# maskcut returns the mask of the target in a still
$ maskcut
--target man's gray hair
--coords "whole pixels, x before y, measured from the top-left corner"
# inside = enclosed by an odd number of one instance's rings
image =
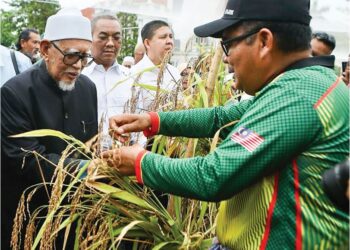
[[[118,22],[121,27],[121,25],[119,19],[117,17],[110,14],[102,14],[104,15],[99,15],[94,17],[91,21],[91,28],[93,34],[94,31],[94,27],[95,29],[96,23],[100,20],[113,20]]]

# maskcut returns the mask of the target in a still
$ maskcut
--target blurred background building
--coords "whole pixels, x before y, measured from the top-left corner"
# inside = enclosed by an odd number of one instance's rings
[[[108,11],[133,13],[137,15],[137,23],[140,28],[146,23],[155,19],[161,19],[170,23],[173,28],[175,36],[175,52],[172,60],[175,65],[179,62],[184,61],[198,54],[200,48],[209,47],[216,42],[211,39],[196,38],[193,34],[193,28],[199,25],[211,21],[221,16],[228,0],[211,0],[203,2],[202,0],[192,0],[188,1],[180,0],[94,0],[91,5],[98,12]],[[347,60],[350,50],[350,0],[335,0],[331,1],[323,0],[311,0],[311,14],[313,17],[311,24],[314,31],[324,31],[336,36],[337,45],[333,53],[336,57],[336,62],[339,66],[341,61]],[[60,0],[62,2],[67,0]]]
[[[212,48],[212,45],[217,43],[217,40],[213,39],[195,37],[193,33],[193,28],[199,25],[221,17],[228,0],[207,0],[209,1],[196,0],[95,0],[25,0],[31,2],[37,2],[41,4],[55,4],[59,3],[61,7],[76,7],[82,10],[85,16],[92,18],[93,15],[106,12],[111,14],[122,13],[128,13],[136,15],[135,25],[124,25],[124,32],[132,32],[133,30],[138,32],[138,40],[140,40],[140,31],[144,24],[155,19],[161,19],[171,24],[174,31],[175,39],[175,50],[172,62],[176,65],[181,62],[186,61],[195,56],[199,53],[200,49]],[[350,0],[311,0],[311,14],[313,17],[311,24],[314,31],[324,31],[335,36],[337,44],[333,53],[336,57],[336,64],[340,66],[340,62],[347,60],[350,50]],[[0,8],[6,8],[4,1],[1,1]]]

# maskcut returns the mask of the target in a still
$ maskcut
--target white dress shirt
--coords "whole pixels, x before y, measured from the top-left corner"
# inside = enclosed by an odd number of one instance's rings
[[[131,82],[132,81],[128,80],[129,74],[129,69],[121,65],[116,62],[107,70],[102,65],[98,65],[94,62],[84,69],[81,73],[87,76],[95,83],[97,91],[98,105],[98,122],[100,123],[102,115],[104,115],[106,119],[104,119],[104,124],[108,126],[108,118],[114,115],[124,113],[124,109],[127,102],[131,97]]]
[[[131,75],[133,75],[134,80],[137,79],[138,75],[137,73],[141,73],[142,71],[146,70],[145,72],[141,74],[136,83],[148,85],[156,87],[157,83],[158,76],[160,69],[154,65],[154,64],[146,54],[141,60],[135,65],[131,68]],[[160,85],[160,88],[169,91],[176,89],[177,84],[181,78],[180,73],[177,68],[169,64],[168,63],[164,72],[163,80]],[[140,93],[139,99],[139,103],[138,107],[145,111],[149,111],[151,108],[151,106],[155,99],[156,91],[143,88],[141,88]],[[145,69],[154,68],[150,70]]]
[[[8,80],[16,75],[16,74],[11,57],[10,53],[10,49],[1,45],[0,46],[0,87]],[[16,51],[15,50],[15,55],[18,67],[20,73],[24,71],[32,66],[32,64],[29,58],[20,52]]]

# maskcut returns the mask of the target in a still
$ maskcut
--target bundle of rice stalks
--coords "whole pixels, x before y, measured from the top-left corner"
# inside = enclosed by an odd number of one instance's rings
[[[69,170],[69,166],[64,165],[65,159],[69,156],[78,152],[93,161],[100,158],[90,147],[71,137],[59,132],[50,130],[37,130],[18,135],[16,137],[55,136],[67,141],[68,145],[60,161],[56,166],[56,172],[51,182],[43,186],[51,186],[50,203],[45,207],[46,215],[42,215],[43,208],[38,208],[30,214],[25,208],[28,204],[37,186],[29,188],[25,193],[29,193],[26,204],[24,195],[20,202],[15,221],[12,240],[13,249],[19,249],[21,237],[20,233],[22,225],[25,220],[27,225],[24,240],[25,249],[55,249],[55,240],[59,234],[64,235],[64,248],[70,237],[74,237],[74,249],[207,249],[211,244],[212,239],[215,235],[215,219],[217,211],[217,204],[171,196],[167,207],[163,206],[151,189],[139,186],[133,177],[122,177],[115,168],[108,167],[104,161],[100,160],[94,172],[87,171],[89,162],[73,171]],[[214,60],[212,54],[207,54],[195,64],[196,71],[190,75],[190,85],[193,91],[187,92],[178,88],[179,95],[162,97],[159,85],[155,90],[157,97],[154,102],[153,109],[158,110],[174,110],[222,105],[232,98],[229,85],[223,82],[225,72],[224,67],[220,61],[222,50],[215,53]],[[207,154],[218,142],[217,138],[213,140],[205,139],[173,138],[164,136],[155,136],[152,150],[166,156],[181,158]],[[214,69],[205,64],[211,61],[218,65]],[[128,110],[134,111],[135,107],[128,106]],[[116,144],[112,146],[117,150],[119,146]],[[167,70],[164,66],[160,70]]]
[[[200,249],[209,243],[204,239],[210,239],[213,234],[215,209],[209,207],[207,203],[198,201],[177,199],[173,207],[173,217],[162,205],[151,190],[140,187],[133,178],[119,176],[117,169],[108,167],[102,160],[95,171],[83,177],[87,170],[88,162],[73,175],[63,167],[63,162],[67,156],[77,151],[88,150],[73,138],[63,135],[65,139],[69,138],[70,143],[56,168],[56,174],[53,183],[47,183],[51,188],[50,200],[45,218],[39,215],[42,208],[38,208],[32,214],[28,215],[25,208],[24,196],[21,201],[16,219],[17,223],[13,233],[12,246],[16,249],[19,245],[19,231],[25,218],[29,218],[25,239],[25,249],[35,249],[40,246],[40,249],[54,249],[55,240],[59,232],[64,232],[66,242],[69,235],[75,234],[75,249],[117,249],[121,246],[133,246],[137,249]],[[23,137],[40,136],[57,136],[57,131],[43,130],[37,130],[18,135]],[[69,185],[65,184],[69,178]]]

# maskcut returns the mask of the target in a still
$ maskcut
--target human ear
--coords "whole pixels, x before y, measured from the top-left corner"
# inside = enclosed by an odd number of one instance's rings
[[[40,42],[40,52],[42,57],[46,62],[49,58],[48,53],[49,49],[51,46],[49,41],[45,40],[44,40]]]
[[[146,50],[147,52],[149,50],[150,46],[150,40],[149,39],[145,39],[143,43]]]
[[[23,39],[21,39],[20,42],[21,47],[24,47],[24,43],[27,42]]]
[[[275,42],[275,38],[273,34],[269,29],[265,28],[264,28],[260,30],[257,36],[258,36],[259,44],[259,54],[261,58],[264,58],[270,54],[273,48],[274,42]]]

